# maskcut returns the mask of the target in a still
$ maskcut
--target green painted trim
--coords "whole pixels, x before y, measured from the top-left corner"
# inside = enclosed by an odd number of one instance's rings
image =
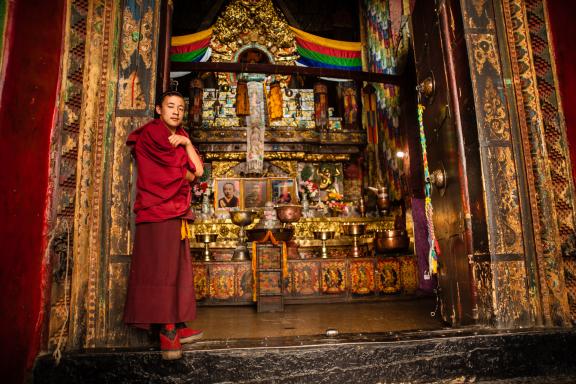
[[[6,36],[6,30],[8,11],[8,4],[9,4],[8,0],[0,0],[0,33],[1,31],[0,39],[0,69],[1,71],[3,61],[4,49],[4,43]]]

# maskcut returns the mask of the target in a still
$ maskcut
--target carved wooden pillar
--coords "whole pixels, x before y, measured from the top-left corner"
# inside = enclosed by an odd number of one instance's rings
[[[544,321],[546,325],[568,325],[568,304],[564,279],[561,245],[574,230],[574,196],[570,176],[570,163],[556,80],[553,74],[553,57],[548,39],[544,2],[540,0],[502,0],[495,9],[501,15],[497,26],[506,32],[502,38],[508,51],[509,61],[506,76],[512,78],[510,97],[518,112],[518,128],[520,132],[534,233],[534,246],[536,257],[535,270],[538,276]],[[564,260],[569,269],[572,260]]]
[[[533,170],[535,157],[530,157],[530,151],[538,149],[538,145],[532,147],[527,143],[526,116],[522,103],[516,104],[513,95],[522,96],[521,88],[514,89],[509,79],[513,70],[518,76],[518,62],[510,61],[510,54],[515,54],[514,42],[506,39],[506,27],[512,28],[511,24],[505,25],[503,9],[510,13],[509,2],[500,0],[475,2],[461,0],[464,28],[473,87],[480,148],[480,156],[485,194],[489,248],[489,259],[475,258],[474,263],[480,298],[485,298],[482,317],[491,318],[497,327],[529,326],[544,323],[549,324],[553,311],[556,324],[566,324],[567,307],[564,295],[563,280],[558,256],[543,257],[542,249],[545,233],[555,232],[554,226],[543,227],[540,221],[543,213],[535,203],[535,194],[539,193],[534,183],[534,172],[544,172],[545,178],[545,169]],[[523,70],[533,76],[533,69],[523,63]],[[550,286],[550,272],[557,288],[555,293]],[[543,181],[542,187],[550,188],[549,182]],[[507,51],[511,42],[512,53]],[[511,15],[505,14],[509,23]],[[546,208],[546,202],[540,208]]]
[[[78,157],[73,245],[73,262],[68,349],[89,348],[128,345],[130,341],[129,332],[122,322],[122,316],[131,249],[132,166],[129,152],[125,145],[127,134],[153,117],[158,49],[160,10],[160,0],[127,0],[120,2],[105,0],[88,1],[86,24],[86,56],[83,69],[82,88],[82,104],[79,122]],[[77,32],[69,29],[68,35],[73,37]]]

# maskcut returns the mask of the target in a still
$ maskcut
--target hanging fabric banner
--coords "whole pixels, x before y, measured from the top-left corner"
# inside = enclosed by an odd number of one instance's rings
[[[289,27],[295,35],[297,51],[300,56],[296,63],[302,66],[327,68],[360,71],[362,68],[361,55],[361,42],[348,42],[329,39],[313,35],[293,27]]]
[[[210,43],[212,36],[213,29],[209,27],[209,29],[188,35],[178,36],[171,37],[170,60],[174,62],[204,62],[208,60],[211,54]]]
[[[264,148],[265,120],[265,105],[263,84],[259,82],[248,82],[247,86],[248,90],[248,97],[250,106],[249,109],[250,114],[246,117],[247,129],[247,142],[246,171],[250,173],[260,174],[263,170]]]

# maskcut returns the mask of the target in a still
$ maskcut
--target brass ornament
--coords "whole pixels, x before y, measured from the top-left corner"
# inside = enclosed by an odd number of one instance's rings
[[[233,0],[226,7],[221,15],[214,24],[214,31],[211,46],[213,52],[212,60],[216,62],[233,62],[240,52],[247,47],[256,47],[268,55],[274,63],[285,65],[293,65],[297,57],[293,35],[285,18],[280,11],[275,8],[271,0],[252,1],[246,0]],[[219,84],[229,83],[226,73],[218,73],[218,80]],[[285,84],[289,76],[277,76]]]
[[[241,162],[238,161],[213,161],[212,164],[212,177],[216,178],[221,177],[227,177],[234,176],[233,172],[233,168]]]

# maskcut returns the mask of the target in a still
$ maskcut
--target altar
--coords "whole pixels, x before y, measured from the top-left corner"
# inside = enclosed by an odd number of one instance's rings
[[[384,299],[389,300],[390,296],[414,293],[418,287],[416,258],[410,248],[379,253],[374,242],[377,232],[393,228],[394,222],[388,218],[301,218],[294,226],[294,238],[287,243],[287,276],[283,279],[278,275],[281,280],[269,282],[273,287],[283,284],[284,303],[349,302]],[[239,241],[237,236],[239,229],[229,220],[221,219],[194,223],[191,228],[194,234],[210,231],[218,234],[217,241],[210,244],[211,256],[210,261],[202,261],[204,244],[199,242],[191,242],[194,261],[196,297],[200,305],[248,305],[254,302],[253,288],[252,251],[253,247],[249,246],[250,260],[234,261],[234,251]],[[351,222],[357,222],[366,225],[366,234],[359,237],[358,242],[360,253],[358,257],[353,257],[353,237],[345,234],[342,227]],[[334,238],[326,240],[327,258],[322,258],[322,240],[314,238],[314,232],[323,229],[334,233]]]

